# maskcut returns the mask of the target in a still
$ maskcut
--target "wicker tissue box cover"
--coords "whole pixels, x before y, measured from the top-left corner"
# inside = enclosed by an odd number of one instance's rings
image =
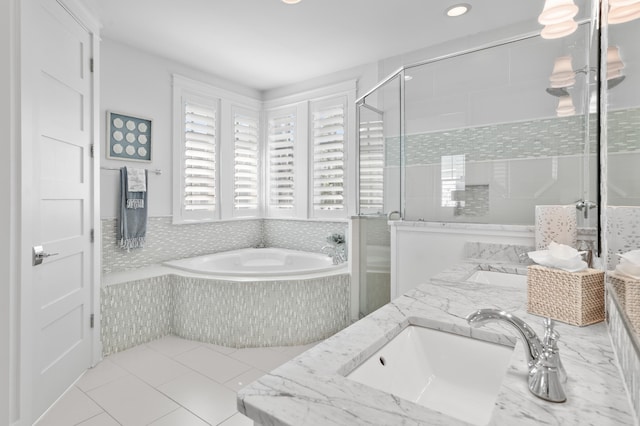
[[[573,325],[584,326],[603,321],[605,316],[604,307],[604,271],[589,269],[579,272],[569,272],[537,265],[528,266],[527,291],[527,309],[529,313],[547,317]]]
[[[614,272],[608,272],[608,279],[616,291],[621,307],[626,313],[628,318],[636,332],[640,332],[640,280],[618,274]]]

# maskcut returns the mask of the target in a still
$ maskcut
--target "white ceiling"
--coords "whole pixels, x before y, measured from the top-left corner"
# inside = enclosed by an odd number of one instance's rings
[[[445,17],[444,9],[459,2],[454,0],[303,0],[297,5],[288,5],[279,0],[84,0],[99,16],[103,25],[102,36],[185,64],[192,67],[258,90],[267,90],[314,78],[462,37],[524,21],[535,20],[542,9],[544,0],[463,0],[473,6],[469,14],[456,18]]]

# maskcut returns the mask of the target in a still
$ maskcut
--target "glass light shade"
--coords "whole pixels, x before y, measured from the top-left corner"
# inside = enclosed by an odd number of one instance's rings
[[[559,24],[573,19],[577,15],[579,8],[574,4],[573,0],[546,0],[544,6],[543,10],[539,16],[538,21],[540,24],[545,26]]]
[[[619,70],[611,70],[613,71],[607,70],[607,80],[610,80],[621,77],[623,74],[622,69],[617,69]]]
[[[607,73],[623,69],[624,65],[620,56],[619,49],[617,46],[610,46],[607,50]]]
[[[575,79],[575,73],[572,66],[572,56],[562,56],[556,58],[554,64],[553,70],[551,75],[549,79],[552,82],[560,82],[565,81],[571,79]]]
[[[611,3],[609,12],[608,13],[608,24],[618,24],[628,22],[638,18],[640,18],[640,0],[632,3],[626,4],[617,4]]]
[[[296,4],[300,2],[302,0],[282,0],[284,3],[289,4]]]
[[[628,6],[639,2],[639,0],[609,0],[609,6],[612,7]]]
[[[575,108],[570,94],[569,96],[563,96],[559,98],[558,106],[556,110],[558,117],[563,117],[570,116],[575,114]]]
[[[541,37],[545,39],[555,39],[564,37],[569,35],[576,31],[579,25],[573,19],[556,24],[552,24],[545,26],[541,32]]]
[[[576,81],[575,77],[566,80],[556,81],[551,81],[550,83],[550,87],[555,88],[566,88],[571,87],[574,85]]]

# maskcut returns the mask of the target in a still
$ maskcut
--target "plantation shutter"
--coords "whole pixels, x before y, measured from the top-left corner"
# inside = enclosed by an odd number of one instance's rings
[[[234,205],[235,210],[257,210],[259,201],[259,181],[258,177],[259,169],[259,119],[257,113],[253,114],[248,111],[241,111],[235,110],[234,115]]]
[[[216,117],[217,112],[215,107],[186,102],[184,108],[184,156],[183,207],[186,212],[214,212],[216,208],[216,133],[217,128]]]
[[[292,110],[287,112],[281,111],[273,114],[268,121],[268,160],[269,182],[269,208],[277,210],[293,210],[295,197],[294,188],[294,164],[296,125],[296,113]]]
[[[345,144],[346,112],[346,99],[342,98],[312,103],[311,110],[312,127],[311,134],[313,174],[312,179],[314,215],[322,211],[343,211],[345,207]]]
[[[382,213],[384,210],[384,142],[383,121],[370,121],[360,123],[359,134],[360,138],[359,147],[359,179],[360,183],[359,190],[359,195],[360,211],[366,213]]]

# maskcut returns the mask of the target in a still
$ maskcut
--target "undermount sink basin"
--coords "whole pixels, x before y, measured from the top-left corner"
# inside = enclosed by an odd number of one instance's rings
[[[350,379],[470,423],[477,425],[486,425],[490,419],[501,383],[510,364],[513,348],[467,337],[417,326],[410,325],[387,344],[347,376]]]
[[[500,286],[510,286],[514,285],[525,286],[527,285],[527,276],[525,275],[512,274],[492,271],[486,271],[480,270],[473,273],[466,281],[470,282],[495,285]]]

